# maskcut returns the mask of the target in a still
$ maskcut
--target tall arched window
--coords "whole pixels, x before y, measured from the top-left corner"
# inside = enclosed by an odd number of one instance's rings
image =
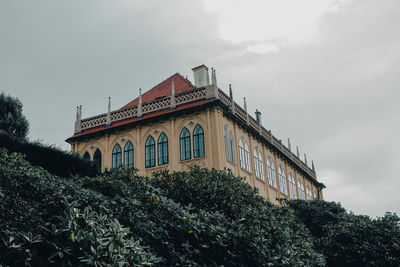
[[[185,128],[183,128],[180,134],[180,160],[186,160],[191,158],[191,148],[190,135],[189,131]]]
[[[276,183],[276,179],[274,165],[273,161],[268,157],[266,163],[267,161],[267,168],[268,180],[270,185],[275,188],[277,187]]]
[[[258,155],[256,149],[254,149],[253,152],[253,158],[254,168],[255,176],[258,177],[259,177],[258,159]]]
[[[300,199],[305,200],[305,197],[304,186],[302,182],[298,181],[299,198]]]
[[[93,161],[96,168],[98,172],[101,172],[102,164],[102,157],[101,153],[99,149],[96,149],[96,150],[93,157]]]
[[[124,165],[127,167],[133,167],[134,154],[133,145],[130,141],[128,141],[125,146],[124,151]]]
[[[280,166],[279,165],[278,171],[280,187],[280,190],[282,193],[287,195],[287,188],[286,177],[284,169]]]
[[[86,160],[90,160],[90,156],[88,152],[86,151],[83,156],[83,159]]]
[[[264,176],[263,160],[263,157],[261,152],[260,151],[258,157],[259,165],[258,163],[259,167],[258,165],[259,169],[259,174],[261,179],[263,180],[265,179]]]
[[[163,133],[162,133],[159,138],[158,141],[158,165],[168,164],[169,159],[168,156],[168,140],[167,136]]]
[[[122,164],[122,153],[121,148],[119,144],[116,144],[112,152],[112,168],[117,168],[121,166]]]
[[[240,166],[241,168],[245,168],[245,154],[242,140],[240,137],[239,142],[239,152]]]
[[[308,185],[306,186],[307,200],[312,200],[312,193],[310,187]]]
[[[250,172],[251,172],[250,161],[249,152],[249,148],[247,142],[245,144],[245,162],[246,170]]]
[[[201,157],[205,155],[204,137],[204,133],[203,128],[199,125],[197,125],[194,130],[193,136],[194,150],[194,158]]]
[[[229,161],[231,161],[230,148],[229,149],[228,138],[227,133],[227,129],[225,126],[224,131],[224,139],[225,145],[226,159]]]
[[[232,131],[229,131],[229,139],[228,144],[229,142],[229,148],[231,157],[231,161],[234,162],[235,162],[235,149],[234,142],[233,138]]]
[[[156,166],[155,165],[155,142],[152,136],[149,136],[146,141],[145,146],[145,167],[147,168]]]
[[[290,198],[293,199],[297,199],[296,194],[296,186],[295,181],[292,175],[290,174],[288,175],[289,183],[289,188]]]

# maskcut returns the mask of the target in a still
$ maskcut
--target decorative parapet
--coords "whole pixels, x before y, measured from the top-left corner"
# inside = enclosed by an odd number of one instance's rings
[[[252,128],[257,132],[279,151],[295,163],[308,174],[312,177],[316,177],[315,172],[311,169],[301,160],[268,131],[264,128],[252,117],[242,108],[220,89],[219,88],[216,97],[225,105],[229,108],[230,106],[230,112],[245,123],[248,122],[248,126]],[[206,91],[208,87],[203,87],[180,93],[175,95],[176,106],[200,100],[203,100],[207,98]],[[154,112],[159,110],[168,109],[171,107],[171,96],[167,96],[150,102],[142,103],[142,109],[143,115]],[[118,121],[136,117],[138,113],[138,106],[129,107],[110,112],[111,124]],[[81,120],[81,130],[87,129],[100,126],[105,126],[107,121],[107,113]],[[182,168],[185,168],[193,162],[188,161],[183,164]],[[203,163],[201,162],[196,162],[196,164]]]
[[[281,141],[279,140],[263,127],[251,116],[227,95],[221,90],[219,90],[219,97],[223,104],[224,104],[228,107],[234,106],[232,110],[233,114],[245,122],[248,120],[248,125],[256,131],[263,137],[279,151],[295,163],[309,175],[314,178],[316,178],[315,171],[310,168],[284,145],[283,145]]]
[[[175,95],[176,101],[176,105],[180,105],[191,102],[204,99],[205,97],[205,88],[199,88],[178,94]],[[171,95],[163,98],[148,102],[142,104],[142,111],[143,115],[157,111],[165,109],[170,108],[171,104]],[[138,115],[138,106],[129,107],[110,112],[111,124],[117,121],[135,117]],[[81,122],[81,130],[83,130],[95,127],[106,125],[107,119],[107,113],[96,116],[84,119]]]

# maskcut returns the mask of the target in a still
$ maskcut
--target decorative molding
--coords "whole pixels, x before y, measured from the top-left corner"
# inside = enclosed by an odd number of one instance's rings
[[[166,166],[158,166],[150,168],[145,169],[146,175],[150,175],[155,172],[160,172],[158,171],[166,170],[168,169],[168,165],[164,165]]]
[[[196,165],[200,167],[206,167],[206,158],[204,155],[204,157],[192,159],[187,160],[179,162],[181,166],[181,170],[184,171],[189,170],[191,165]]]

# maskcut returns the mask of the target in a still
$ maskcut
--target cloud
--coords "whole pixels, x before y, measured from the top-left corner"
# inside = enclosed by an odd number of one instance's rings
[[[76,105],[82,104],[84,117],[106,112],[107,97],[111,95],[113,109],[119,108],[137,96],[139,86],[146,90],[176,72],[192,77],[191,67],[204,63],[217,69],[218,84],[225,91],[232,82],[235,101],[241,103],[246,96],[250,111],[261,110],[263,125],[283,140],[291,136],[292,146],[299,145],[302,153],[306,152],[309,159],[315,159],[320,180],[326,184],[325,197],[329,200],[340,201],[350,210],[375,216],[388,210],[399,212],[397,190],[400,185],[397,172],[400,166],[398,137],[400,133],[398,114],[400,54],[398,48],[400,44],[400,33],[396,27],[400,22],[400,2],[396,0],[340,0],[333,8],[325,6],[332,1],[309,0],[303,7],[296,6],[299,15],[324,13],[317,23],[298,18],[297,23],[266,25],[262,12],[257,11],[253,19],[250,6],[228,23],[221,24],[221,18],[242,10],[233,8],[235,2],[224,2],[222,16],[218,8],[211,9],[201,1],[172,0],[168,1],[134,1],[120,0],[56,1],[45,0],[41,1],[1,1],[0,6],[0,89],[20,98],[24,105],[24,110],[31,124],[31,138],[40,138],[68,149],[63,140],[72,134]],[[317,26],[307,30],[306,41],[291,34],[299,23]],[[315,1],[319,3],[316,11],[309,8]],[[241,35],[243,29],[249,29],[249,35]],[[260,0],[255,7],[266,4]],[[241,28],[235,28],[236,23],[242,23]],[[273,35],[280,29],[285,33]],[[283,1],[278,7],[284,9]],[[273,52],[264,52],[271,47]]]
[[[398,100],[400,96],[398,89],[400,82],[400,54],[398,50],[400,43],[400,33],[395,26],[400,24],[400,19],[397,15],[400,10],[400,3],[396,1],[353,1],[343,4],[337,11],[328,13],[321,18],[319,32],[313,42],[301,45],[282,45],[277,52],[261,54],[244,53],[231,64],[224,60],[217,62],[226,82],[232,82],[236,99],[246,96],[248,100],[248,106],[254,110],[258,108],[262,112],[264,126],[282,137],[295,137],[294,141],[308,154],[308,158],[315,158],[321,181],[334,186],[328,186],[325,192],[327,199],[341,201],[345,206],[362,213],[373,215],[382,215],[386,210],[400,212],[398,205],[400,199],[397,194],[395,185],[399,185],[397,174],[393,169],[398,169],[400,157],[396,153],[400,148],[397,140],[400,130],[398,115],[400,111]],[[341,183],[331,183],[335,179],[339,179]]]

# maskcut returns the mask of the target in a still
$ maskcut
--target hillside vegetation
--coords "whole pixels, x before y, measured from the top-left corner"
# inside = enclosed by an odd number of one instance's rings
[[[53,168],[43,169],[48,165],[29,162],[24,154],[11,152],[3,148],[0,153],[0,266],[211,266],[398,266],[400,262],[400,237],[399,218],[393,214],[388,214],[382,218],[374,219],[349,213],[337,203],[321,201],[285,201],[282,207],[274,206],[257,195],[257,190],[229,172],[203,169],[194,166],[189,172],[156,173],[150,178],[138,176],[135,169],[118,169],[98,175],[82,176],[79,166],[89,164],[71,155],[63,157],[63,163],[71,168],[69,176],[63,175],[58,176]],[[29,144],[40,147],[44,145]]]

